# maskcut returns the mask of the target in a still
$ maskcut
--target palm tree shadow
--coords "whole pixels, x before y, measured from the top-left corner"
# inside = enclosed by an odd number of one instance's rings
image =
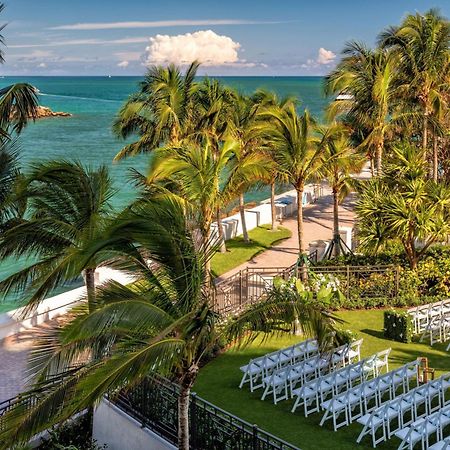
[[[361,329],[361,332],[375,337],[381,339],[386,339],[382,330],[366,329]]]

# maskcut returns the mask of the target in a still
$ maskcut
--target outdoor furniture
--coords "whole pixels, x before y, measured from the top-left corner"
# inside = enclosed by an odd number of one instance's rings
[[[263,379],[268,376],[274,371],[280,369],[284,366],[298,362],[317,354],[318,350],[317,341],[314,339],[308,339],[292,346],[270,353],[258,358],[253,359],[246,365],[239,368],[243,373],[239,388],[243,388],[244,384],[249,383],[251,392],[263,386]]]
[[[380,443],[389,439],[398,431],[419,418],[419,407],[422,415],[428,415],[441,408],[445,405],[445,393],[450,385],[450,373],[444,375],[437,379],[416,387],[386,402],[371,412],[359,418],[357,421],[364,426],[357,440],[359,444],[365,435],[371,434],[372,438],[373,447]],[[381,428],[381,436],[377,438],[377,433]],[[391,425],[392,422],[397,423],[396,428]]]
[[[274,404],[293,397],[296,387],[304,385],[305,383],[340,367],[350,364],[354,361],[360,359],[360,348],[363,340],[359,340],[352,343],[341,346],[332,350],[326,354],[320,355],[320,354],[293,365],[287,366],[279,370],[275,371],[269,376],[263,379],[264,391],[261,398],[263,401],[268,395],[272,395]]]
[[[394,435],[401,440],[398,450],[407,449],[405,448],[412,449],[416,444],[420,442],[423,450],[428,449],[429,447],[429,437],[435,433],[438,441],[443,440],[443,429],[450,424],[450,405],[447,405],[432,414],[422,417],[411,424],[397,431]]]
[[[409,389],[409,383],[412,378],[417,377],[417,369],[418,361],[413,361],[402,366],[385,374],[377,376],[324,402],[321,406],[325,411],[320,423],[321,427],[330,417],[333,419],[333,426],[335,431],[342,426],[347,426],[355,420],[381,405],[383,396],[389,394],[390,400],[396,397],[398,388],[401,387],[403,392]],[[344,413],[344,419],[339,422],[339,416]]]
[[[329,395],[334,396],[355,386],[361,383],[367,379],[368,375],[373,375],[373,369],[376,365],[375,360],[379,358],[378,353],[316,379],[309,381],[301,387],[294,390],[293,395],[296,399],[291,410],[294,413],[299,406],[303,404],[304,410],[304,415],[307,416],[311,413],[321,411],[321,405]],[[386,365],[388,360],[381,356],[380,361],[386,361]],[[380,369],[381,365],[376,367]]]
[[[414,334],[419,334],[424,332],[429,324],[433,318],[438,317],[445,316],[450,314],[450,299],[446,299],[430,304],[423,305],[408,309],[407,312],[411,317],[414,329],[413,328]]]

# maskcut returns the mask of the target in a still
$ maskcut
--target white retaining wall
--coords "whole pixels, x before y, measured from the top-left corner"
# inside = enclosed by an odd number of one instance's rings
[[[85,287],[80,287],[50,298],[44,299],[30,315],[23,317],[23,308],[19,308],[5,313],[0,314],[0,340],[25,330],[32,328],[67,312],[75,303],[86,295],[86,291]],[[112,279],[124,284],[134,281],[132,277],[119,271],[106,267],[102,267],[95,272],[96,284],[101,284]]]
[[[153,432],[146,428],[142,428],[140,423],[129,416],[117,407],[106,400],[102,400],[94,412],[93,427],[93,437],[99,445],[107,444],[108,450],[177,450],[174,446]]]
[[[253,208],[245,210],[245,215],[247,230],[249,231],[261,225],[270,224],[272,220],[270,198],[261,202],[261,204]],[[297,210],[297,195],[295,190],[291,190],[275,196],[275,202],[277,213],[277,219],[280,220],[293,215]],[[240,212],[239,212],[221,220],[224,233],[225,241],[243,234]],[[304,206],[314,202],[317,198],[317,189],[312,185],[306,185],[304,190],[303,201]],[[217,238],[217,221],[211,225],[211,235]]]

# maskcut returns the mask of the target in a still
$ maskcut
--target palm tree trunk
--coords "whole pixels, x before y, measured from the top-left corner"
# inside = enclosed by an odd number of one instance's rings
[[[250,242],[248,233],[247,228],[245,215],[244,200],[244,195],[242,192],[239,197],[239,206],[241,221],[242,226],[243,238],[245,243],[249,243]]]
[[[87,297],[89,312],[92,312],[94,308],[95,298],[96,297],[95,290],[95,268],[87,268],[84,272],[85,284],[87,293]]]
[[[425,111],[423,124],[422,141],[422,147],[426,155],[428,143],[428,115]]]
[[[272,182],[271,185],[271,218],[272,222],[271,227],[272,230],[276,230],[277,228],[276,214],[275,197],[275,182]]]
[[[305,254],[304,242],[303,209],[303,196],[304,186],[302,185],[296,188],[297,194],[297,230],[298,234],[299,254],[299,260],[301,264],[300,269],[300,277],[304,282],[307,278],[307,273],[306,268],[302,260]]]
[[[204,254],[209,254],[210,246],[211,245],[210,240],[210,226],[206,227],[204,227],[202,231],[201,230],[202,238],[202,242],[203,250]],[[209,274],[211,271],[211,260],[212,259],[208,258],[205,263],[205,271],[207,272],[206,277],[207,275],[207,280],[209,280]]]
[[[382,143],[378,143],[376,149],[376,170],[377,176],[380,176],[382,171],[382,161],[383,145]]]
[[[220,208],[217,208],[216,215],[216,219],[218,234],[220,245],[220,252],[224,254],[227,250],[226,249],[225,239],[222,225],[221,220]]]
[[[304,246],[303,213],[303,192],[304,188],[303,187],[297,188],[297,227],[299,247],[299,255],[303,255],[305,252]]]
[[[190,441],[189,424],[189,410],[190,390],[190,386],[184,386],[182,385],[179,393],[178,402],[178,446],[179,450],[189,450],[190,446],[189,441]]]
[[[339,201],[337,189],[333,187],[333,224],[334,254],[335,257],[339,257],[340,253],[340,244],[339,221]]]
[[[436,182],[438,181],[438,163],[439,165],[438,156],[438,138],[435,134],[433,141],[433,171],[432,175],[433,177],[433,181]]]

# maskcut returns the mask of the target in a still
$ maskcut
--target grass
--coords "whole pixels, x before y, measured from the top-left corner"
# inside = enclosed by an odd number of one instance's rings
[[[227,249],[227,253],[216,253],[213,257],[211,263],[211,270],[215,276],[219,276],[250,260],[258,254],[268,249],[274,244],[291,236],[291,231],[283,227],[279,226],[277,230],[272,231],[269,224],[255,228],[249,232],[251,243],[245,243],[241,235],[226,242]]]
[[[299,447],[303,450],[318,449],[348,450],[357,448],[366,449],[372,448],[370,436],[366,436],[362,443],[358,446],[355,441],[361,430],[361,425],[354,423],[348,427],[344,427],[335,432],[329,419],[322,428],[318,425],[323,414],[317,413],[305,418],[300,409],[295,414],[291,414],[292,401],[284,401],[275,406],[270,399],[260,401],[261,391],[250,393],[248,389],[238,389],[241,376],[239,367],[247,363],[249,359],[297,342],[299,337],[285,335],[285,336],[273,338],[261,344],[255,343],[245,349],[228,351],[209,363],[201,370],[194,390],[201,396],[230,412]],[[363,339],[362,356],[367,356],[385,348],[392,348],[389,360],[390,368],[394,368],[422,356],[428,356],[430,367],[436,368],[436,376],[450,370],[450,358],[445,349],[447,344],[436,344],[431,348],[428,343],[415,342],[408,344],[385,340],[382,335],[383,321],[383,310],[365,310],[361,311],[344,311],[337,314],[346,321],[345,327],[354,331]],[[396,449],[400,441],[392,437],[387,443],[380,444],[377,448],[384,449]]]

